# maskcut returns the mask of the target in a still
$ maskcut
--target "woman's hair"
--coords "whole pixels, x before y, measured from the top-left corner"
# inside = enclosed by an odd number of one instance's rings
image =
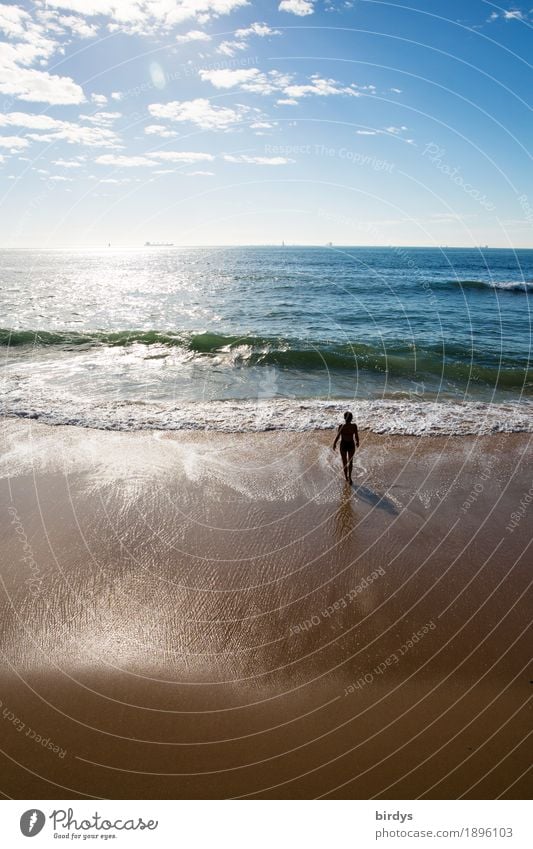
[[[353,414],[350,412],[348,411],[344,413],[344,418],[346,423],[350,423],[351,422],[353,418]]]

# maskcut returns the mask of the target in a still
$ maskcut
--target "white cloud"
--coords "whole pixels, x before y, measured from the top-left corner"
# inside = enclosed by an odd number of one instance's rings
[[[217,88],[222,89],[228,89],[265,76],[254,67],[249,69],[229,69],[199,70],[199,76],[204,81],[208,81]]]
[[[146,157],[142,156],[133,156],[110,154],[103,154],[105,155],[98,156],[95,161],[97,164],[116,167],[124,167],[128,168],[135,167],[152,167],[155,163]]]
[[[31,20],[31,16],[25,11],[19,7],[14,5],[0,5],[0,29],[8,38],[19,37],[24,37],[26,30],[26,26]]]
[[[148,107],[151,115],[156,118],[180,122],[190,122],[204,129],[225,131],[233,128],[243,120],[250,111],[246,106],[238,105],[234,108],[213,106],[208,99],[199,98],[189,101],[174,101],[164,104],[152,104]]]
[[[200,30],[192,30],[187,33],[180,35],[176,36],[176,41],[179,43],[185,43],[202,41],[207,42],[211,40],[211,36],[205,32]]]
[[[0,45],[0,93],[13,96],[23,101],[45,103],[52,105],[66,105],[82,103],[85,99],[82,88],[70,78],[53,75],[45,71],[23,68],[11,62],[3,62],[1,48],[5,45]]]
[[[122,116],[122,113],[116,112],[99,111],[91,115],[80,115],[80,119],[99,126],[110,126],[115,121]]]
[[[118,101],[122,100],[123,96],[122,92],[116,91],[111,93],[111,99]]]
[[[92,181],[96,181],[103,184],[119,184],[137,182],[141,182],[141,178],[137,177],[110,177],[102,178],[98,176],[92,175],[88,175],[88,179]],[[99,195],[94,192],[94,196],[99,196],[106,197],[109,195]]]
[[[333,79],[321,78],[318,74],[313,74],[307,84],[299,84],[286,86],[283,93],[292,98],[306,97],[311,95],[322,96],[328,96],[340,94],[354,96],[360,96],[360,90],[354,83],[349,86],[343,86]]]
[[[53,161],[52,164],[57,166],[62,167],[69,169],[75,168],[79,168],[83,167],[83,162],[76,160],[69,160],[59,159]]]
[[[268,95],[279,92],[286,96],[277,103],[295,102],[299,98],[310,96],[321,96],[344,95],[359,97],[363,91],[375,91],[375,86],[359,86],[352,84],[345,86],[330,78],[323,78],[316,74],[311,75],[305,83],[296,83],[293,75],[274,70],[264,73],[255,68],[245,69],[201,69],[198,74],[202,80],[210,82],[216,89],[228,89],[237,87],[244,91],[257,94]]]
[[[28,147],[29,143],[27,139],[21,137],[15,136],[0,136],[0,147],[8,148],[14,151],[23,149]]]
[[[501,18],[508,21],[511,20],[527,21],[527,14],[517,9],[513,9],[509,10],[502,10],[501,14],[493,10],[487,20],[487,23],[491,23]]]
[[[283,99],[279,99],[275,102],[279,105],[297,105],[298,103],[297,99],[291,98],[281,98]]]
[[[264,156],[234,155],[230,155],[228,154],[223,157],[225,161],[233,163],[244,164],[251,164],[265,166],[280,166],[295,162],[293,160],[282,156],[268,157]]]
[[[215,176],[214,172],[203,170],[196,170],[198,171],[189,172],[184,175],[190,177],[201,176]]]
[[[221,43],[218,48],[218,52],[224,55],[233,56],[239,51],[246,50],[249,46],[248,39],[253,36],[261,37],[282,35],[281,31],[273,29],[264,23],[255,22],[245,28],[241,28],[235,31],[233,41],[226,40]]]
[[[68,122],[61,121],[44,114],[37,114],[17,112],[0,114],[0,126],[13,126],[44,130],[60,128],[68,126]]]
[[[260,93],[266,95],[277,92],[280,92],[290,98],[294,97],[288,93],[288,88],[294,77],[291,75],[274,70],[246,84],[243,88],[252,92]]]
[[[189,164],[201,162],[212,162],[215,158],[212,154],[207,153],[192,151],[158,151],[143,155],[129,155],[105,154],[96,158],[95,162],[100,165],[104,165],[119,168],[154,167],[162,163],[176,163]],[[154,171],[154,173],[171,173],[171,169]]]
[[[382,132],[399,138],[403,142],[412,145],[416,144],[413,138],[406,138],[404,134],[410,130],[404,125],[398,127],[394,126],[390,126],[385,128]]]
[[[273,36],[282,34],[280,30],[273,29],[265,23],[254,22],[248,27],[239,29],[235,31],[235,38],[240,39],[245,39],[254,35],[260,37]]]
[[[118,137],[113,131],[103,127],[88,127],[76,125],[66,122],[61,122],[66,125],[61,129],[56,130],[50,133],[39,134],[33,133],[28,134],[28,138],[36,141],[40,141],[50,143],[58,141],[64,141],[70,144],[79,144],[91,147],[105,147],[113,149],[117,149],[121,147]]]
[[[91,101],[97,105],[98,106],[104,106],[108,103],[108,99],[105,95],[99,94],[92,94],[91,97]]]
[[[305,16],[313,14],[314,10],[313,2],[309,0],[282,0],[278,6],[279,11],[290,13],[299,16]]]
[[[167,162],[180,162],[191,163],[203,161],[213,161],[215,157],[211,154],[202,152],[159,151],[148,154],[152,157]]]
[[[246,50],[248,47],[248,43],[244,41],[222,41],[217,49],[218,54],[219,53],[230,57],[235,56],[236,52]]]
[[[83,17],[65,15],[57,17],[57,22],[62,26],[70,29],[73,34],[80,38],[84,39],[94,37],[98,34],[98,30],[96,26],[89,24]]]
[[[404,134],[409,131],[407,126],[403,125],[401,126],[389,126],[385,128],[369,130],[365,129],[359,129],[355,131],[356,135],[363,136],[388,135],[394,136],[405,143],[414,144],[414,140],[410,138],[406,138]]]
[[[149,125],[144,128],[145,135],[156,135],[163,138],[168,138],[178,136],[177,132],[166,128],[164,125]]]
[[[5,5],[0,7],[0,29],[5,35],[7,40],[0,43],[0,93],[12,96],[25,101],[47,103],[53,105],[64,105],[81,103],[85,100],[82,88],[69,77],[58,76],[32,66],[38,63],[42,68],[60,47],[60,43],[51,38],[46,28],[37,22],[26,12],[15,6]]]
[[[102,16],[108,18],[107,27],[110,32],[119,31],[144,35],[160,31],[167,32],[175,26],[188,20],[197,20],[201,25],[212,18],[228,14],[238,8],[249,4],[249,0],[48,0],[48,6],[82,14],[88,17]]]
[[[24,24],[19,27],[10,27],[5,19],[2,18],[3,11],[13,7],[0,6],[0,30],[3,29],[8,40],[0,45],[2,49],[0,55],[3,63],[13,63],[28,67],[38,61],[47,61],[57,50],[60,44],[53,40],[43,27],[35,23],[30,16],[24,18]]]
[[[291,83],[292,77],[274,70],[264,74],[256,68],[243,69],[200,70],[199,75],[202,80],[210,82],[217,89],[227,89],[238,87],[244,91],[264,95],[272,94],[277,91],[283,91]]]
[[[48,178],[49,180],[57,182],[73,182],[72,178],[60,175],[53,175]]]

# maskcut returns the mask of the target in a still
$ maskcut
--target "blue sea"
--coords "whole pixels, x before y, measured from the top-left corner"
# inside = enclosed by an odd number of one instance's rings
[[[343,409],[352,408],[362,424],[381,432],[438,433],[532,430],[533,389],[532,348],[533,250],[318,247],[275,246],[21,251],[0,251],[0,340],[1,350],[0,413],[56,424],[73,424],[110,429],[157,429],[208,428],[227,430],[303,429],[330,427]]]

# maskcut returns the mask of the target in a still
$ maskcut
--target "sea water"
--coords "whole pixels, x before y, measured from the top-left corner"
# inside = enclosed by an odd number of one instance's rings
[[[0,251],[0,414],[35,418],[49,424],[74,424],[111,429],[157,429],[210,428],[225,430],[305,429],[331,427],[343,410],[351,407],[360,423],[383,433],[470,433],[533,430],[533,372],[531,364],[533,273],[533,250],[331,247],[224,247],[22,251]]]

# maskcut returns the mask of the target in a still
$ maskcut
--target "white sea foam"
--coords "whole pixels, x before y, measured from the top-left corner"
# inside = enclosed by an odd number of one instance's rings
[[[483,284],[489,288],[506,291],[515,292],[529,292],[533,291],[533,281],[516,281],[483,281]]]
[[[169,431],[192,430],[228,432],[303,431],[330,429],[340,420],[345,409],[351,408],[360,426],[376,433],[415,435],[460,434],[480,435],[500,432],[533,432],[533,401],[520,400],[503,403],[436,401],[401,399],[359,400],[354,401],[273,399],[180,402],[162,403],[73,398],[51,393],[25,398],[22,392],[10,392],[0,399],[0,414],[11,417],[29,418],[51,425],[73,425],[89,428],[120,431],[156,430]]]

